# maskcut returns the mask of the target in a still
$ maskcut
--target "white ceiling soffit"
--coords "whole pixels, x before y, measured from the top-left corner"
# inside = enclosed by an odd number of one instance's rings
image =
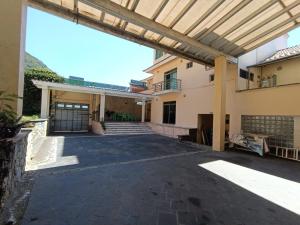
[[[230,61],[234,61],[237,57],[262,45],[278,37],[299,26],[300,20],[300,0],[27,0],[30,6],[40,9],[89,27],[150,47],[163,50],[168,53],[200,63],[213,65],[215,56],[224,55]]]

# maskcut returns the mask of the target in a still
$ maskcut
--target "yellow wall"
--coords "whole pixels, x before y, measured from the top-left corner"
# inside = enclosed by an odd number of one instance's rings
[[[265,77],[272,76],[273,74],[277,75],[277,85],[281,85],[293,83],[300,83],[300,58],[294,58],[296,59],[285,60],[287,61],[278,62],[274,64],[267,65],[262,67],[262,76]]]
[[[81,93],[64,91],[53,91],[52,98],[56,102],[61,102],[76,103],[91,104],[90,94]]]
[[[25,0],[1,0],[0,3],[0,72],[0,90],[5,91],[9,94],[14,94],[23,97],[24,75],[24,61],[25,47],[26,25],[26,18],[27,8]],[[21,115],[22,113],[22,99],[18,99],[18,100],[8,103],[13,107],[14,111]]]
[[[135,116],[137,119],[141,119],[141,112],[142,106],[138,105],[135,99],[118,97],[110,96],[106,96],[105,105],[105,111],[109,110],[110,111],[128,113]]]
[[[199,64],[193,63],[193,68],[186,69],[186,64],[190,61],[176,58],[176,59],[164,65],[153,71],[154,73],[153,84],[164,80],[164,73],[177,67],[177,79],[181,79],[182,83],[182,90],[178,93],[167,94],[158,96],[153,99],[152,103],[151,122],[161,124],[162,120],[163,111],[162,107],[164,102],[169,101],[176,101],[176,122],[175,126],[189,128],[197,128],[197,122],[198,114],[208,114],[212,113],[213,87],[213,82],[209,82],[209,75],[214,74],[214,70],[206,70],[204,66]],[[233,81],[236,68],[229,65],[228,69],[233,72],[228,73],[227,82]],[[229,89],[227,95],[232,95]],[[230,103],[230,96],[228,96],[229,101]]]
[[[291,84],[296,83],[300,83],[300,58],[293,58],[295,59],[291,59],[267,65],[260,67],[250,67],[249,70],[250,72],[254,73],[254,81],[249,81],[249,88],[258,88],[259,86],[258,81],[261,79],[267,79],[273,76],[274,75],[276,75],[277,79],[277,86]],[[243,90],[248,89],[247,84],[248,81],[244,79],[240,78],[239,79],[239,90]],[[262,77],[259,80],[258,76]]]
[[[177,67],[177,78],[182,80],[182,91],[178,93],[167,94],[154,97],[152,103],[151,122],[155,124],[162,124],[163,110],[163,102],[168,101],[176,101],[176,122],[175,127],[192,128],[197,128],[197,114],[208,114],[212,113],[212,103],[214,91],[213,82],[209,83],[209,74],[213,74],[214,70],[206,71],[204,66],[194,63],[192,69],[186,69],[187,60],[177,59],[174,60],[161,66],[153,71],[154,76],[153,83],[163,81],[164,72],[168,71]],[[241,115],[281,115],[300,116],[300,106],[299,102],[300,84],[269,88],[265,88],[243,91],[237,91],[237,85],[240,84],[240,78],[238,78],[238,70],[237,65],[228,64],[227,80],[226,85],[226,114],[230,114],[230,135],[241,133]],[[285,76],[287,82],[291,78],[300,80],[300,74],[296,72],[300,70],[300,62],[296,60],[289,62],[280,63],[282,69],[279,75]],[[300,146],[300,141],[299,131],[300,129],[300,123],[298,118],[295,123],[295,145]],[[270,66],[269,71],[277,66]]]

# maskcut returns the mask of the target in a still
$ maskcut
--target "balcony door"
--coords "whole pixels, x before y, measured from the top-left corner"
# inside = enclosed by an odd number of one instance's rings
[[[165,90],[176,89],[177,87],[177,81],[176,83],[177,75],[177,68],[176,68],[174,69],[173,69],[167,72],[165,72],[164,77],[164,88]]]

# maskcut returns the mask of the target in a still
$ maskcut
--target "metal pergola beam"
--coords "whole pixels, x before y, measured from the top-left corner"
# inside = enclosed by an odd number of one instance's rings
[[[137,7],[140,0],[132,0],[134,1],[131,7],[130,11],[133,11],[134,12]],[[128,23],[129,22],[125,21],[122,27],[123,30],[125,30],[128,24]]]
[[[269,29],[258,35],[253,38],[252,38],[241,45],[237,47],[233,50],[232,51],[233,55],[237,50],[241,49],[246,46],[251,44],[252,43],[257,41],[270,33],[271,33],[283,27],[289,23],[293,22],[297,19],[300,18],[300,13],[297,13],[297,14],[290,18],[284,21]]]
[[[283,8],[287,8],[286,7],[282,0],[277,0]],[[289,16],[292,17],[294,16],[292,14],[289,10],[288,12]]]
[[[125,8],[128,8],[130,1],[131,0],[127,0],[126,5],[125,3]],[[118,24],[116,25],[119,26],[119,28],[122,22],[122,20],[119,20]]]
[[[224,0],[219,0],[215,3],[196,21],[183,33],[186,35],[187,35],[192,31],[199,25],[212,13],[222,4],[226,1]]]
[[[214,62],[212,61],[204,61],[201,57],[197,57],[193,54],[188,52],[184,52],[183,50],[176,49],[163,45],[151,40],[147,39],[135,34],[125,31],[118,27],[114,27],[114,26],[99,22],[99,20],[96,20],[82,14],[74,13],[74,11],[51,2],[46,1],[42,0],[28,0],[28,5],[32,7],[58,16],[76,23],[107,33],[130,41],[156,49],[158,49],[170,54],[193,61],[200,64],[209,65],[213,66]]]
[[[188,3],[178,15],[171,23],[168,27],[171,28],[173,28],[180,20],[191,8],[197,1],[198,0],[190,0]]]
[[[209,29],[205,31],[195,35],[193,36],[196,37],[200,40],[200,39],[204,38],[219,27],[225,22],[237,13],[251,2],[254,0],[245,0],[243,1],[242,1],[231,10],[225,15],[210,27],[209,28]]]
[[[268,9],[273,5],[279,2],[277,1],[279,0],[272,0],[268,2],[255,11],[253,12],[245,18],[235,25],[233,26],[228,30],[216,39],[211,41],[210,44],[213,45],[217,42],[221,40],[244,25],[249,21],[257,16],[264,11]]]
[[[198,0],[190,0],[186,6],[184,8],[171,23],[168,27],[171,28],[173,28],[180,20],[190,9],[196,2]],[[160,36],[157,40],[159,43],[162,40],[163,36]]]
[[[290,30],[300,27],[300,23],[297,23],[295,26],[287,28],[288,29],[285,29],[277,34],[269,38],[268,38],[260,43],[258,44],[260,45],[256,45],[248,49],[247,50],[247,51],[251,51],[271,41],[277,38],[283,36],[281,35],[287,34]],[[240,54],[236,57],[238,57],[243,54],[244,53]]]
[[[270,22],[287,12],[291,9],[299,5],[300,4],[300,0],[296,0],[296,1],[290,4],[290,5],[274,14],[267,19],[257,24],[253,27],[240,35],[232,40],[230,40],[231,43],[235,43],[253,32]],[[219,49],[224,49],[224,51],[228,52],[232,51],[235,47],[236,46],[232,47],[232,44],[227,44],[220,46]],[[227,47],[229,48],[226,48]]]
[[[231,56],[199,42],[174,30],[155,22],[148,18],[131,11],[109,0],[82,0],[80,1],[95,8],[122,19],[148,30],[149,30],[158,34],[169,38],[175,41],[184,43],[197,51],[203,51],[208,53],[214,56],[218,56],[222,55],[226,57],[230,61],[236,62],[235,58]]]
[[[163,0],[152,16],[151,19],[151,20],[155,21],[160,14],[163,10],[169,1],[170,0]],[[144,36],[147,31],[145,28],[142,33],[139,35]]]
[[[221,5],[226,1],[224,0],[219,0],[213,4],[206,12],[191,25],[184,33],[184,35],[188,35],[190,33],[197,27],[212,13]],[[172,47],[177,46],[175,45],[179,42],[176,42],[170,46]]]

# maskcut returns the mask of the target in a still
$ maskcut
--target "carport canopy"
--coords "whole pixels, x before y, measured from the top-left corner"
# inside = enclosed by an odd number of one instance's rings
[[[278,37],[299,26],[300,18],[300,0],[176,0],[55,0],[27,0],[30,6],[62,17],[83,25],[157,49],[203,64],[214,65],[214,60],[217,56],[224,55],[228,61],[235,62],[237,57],[262,45]]]

